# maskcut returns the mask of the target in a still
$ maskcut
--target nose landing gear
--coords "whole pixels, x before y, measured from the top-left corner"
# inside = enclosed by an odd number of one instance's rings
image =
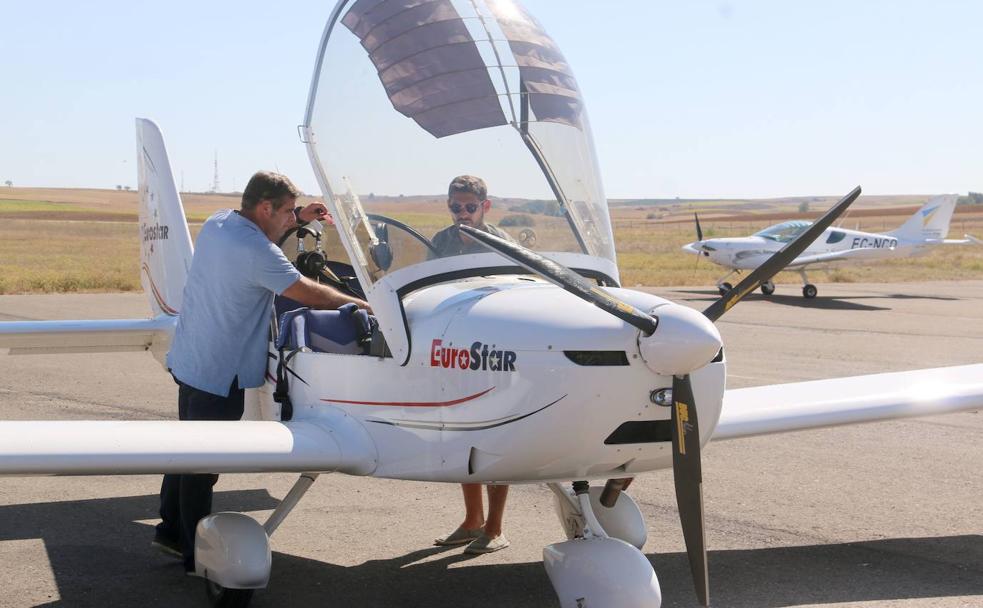
[[[570,540],[552,544],[543,549],[544,564],[562,608],[578,608],[582,606],[603,606],[622,608],[658,608],[661,604],[661,591],[658,580],[650,562],[639,549],[646,541],[646,531],[640,510],[627,494],[622,493],[612,507],[601,506],[601,488],[588,488],[587,482],[574,482],[575,491],[571,492],[557,484],[548,484],[556,497],[557,514]]]

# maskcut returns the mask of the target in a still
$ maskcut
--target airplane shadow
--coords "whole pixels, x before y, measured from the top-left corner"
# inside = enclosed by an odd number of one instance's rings
[[[983,535],[895,539],[853,543],[710,552],[711,598],[716,606],[768,608],[785,606],[935,597],[983,596]],[[135,521],[156,518],[156,495],[0,506],[0,541],[42,539],[60,597],[42,607],[126,605],[154,608],[180,605],[207,606],[201,580],[183,576],[179,563],[150,549],[151,526]],[[280,553],[274,555],[270,586],[254,595],[253,608],[278,606],[455,607],[555,607],[557,603],[542,562],[457,566],[470,559],[457,548],[427,547],[396,558],[373,560],[351,567]],[[697,606],[685,553],[649,554],[661,582],[665,607]],[[264,490],[216,492],[215,510],[261,510],[273,508],[277,502]]]
[[[741,608],[773,608],[802,605],[872,602],[906,599],[983,596],[983,535],[965,535],[946,537],[889,539],[863,542],[745,550],[710,551],[708,557],[711,605]],[[684,553],[649,556],[659,576],[662,587],[664,608],[697,606],[688,564]]]
[[[890,310],[890,308],[886,307],[863,304],[853,301],[860,298],[852,297],[848,301],[835,298],[820,296],[815,299],[808,300],[798,295],[783,295],[778,293],[768,296],[758,293],[745,295],[744,301],[765,301],[780,305],[827,310],[873,311]],[[701,301],[712,302],[717,300],[720,296],[716,290],[680,290],[681,293],[694,294],[702,297],[686,297],[687,301]]]
[[[817,298],[809,300],[797,295],[775,293],[769,297],[757,292],[745,296],[744,301],[765,301],[780,305],[826,310],[877,311],[892,309],[888,306],[878,306],[859,302],[856,300],[916,300],[955,301],[959,298],[941,296],[929,296],[905,294],[873,294],[858,296],[852,296],[847,299],[840,299],[820,294]],[[700,297],[686,297],[687,301],[700,301],[713,302],[720,297],[716,290],[680,290],[676,293],[693,294]]]

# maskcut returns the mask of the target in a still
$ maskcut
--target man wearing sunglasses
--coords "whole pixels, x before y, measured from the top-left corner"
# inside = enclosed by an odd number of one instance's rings
[[[484,219],[485,213],[491,208],[491,202],[487,197],[487,186],[481,178],[469,175],[454,177],[448,188],[448,206],[453,224],[434,235],[432,242],[439,255],[431,254],[429,258],[453,256],[474,253],[485,253],[487,249],[460,231],[457,227],[462,224],[474,227],[509,241],[515,242],[508,233],[494,225],[486,223]]]
[[[485,222],[484,217],[492,203],[487,197],[487,186],[481,178],[463,174],[453,179],[448,188],[448,207],[454,224],[436,234],[432,241],[440,257],[487,252],[486,248],[461,232],[457,226],[465,224],[510,241],[515,242],[504,230]],[[464,521],[451,533],[435,540],[435,544],[442,546],[467,545],[464,553],[475,554],[491,553],[508,547],[510,543],[502,532],[502,523],[508,491],[508,485],[487,485],[489,507],[487,520],[485,518],[481,483],[461,484],[466,511]],[[431,254],[431,258],[439,257]]]

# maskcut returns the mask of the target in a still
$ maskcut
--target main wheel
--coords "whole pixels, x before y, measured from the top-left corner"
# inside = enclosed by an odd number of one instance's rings
[[[725,282],[718,285],[718,289],[721,296],[725,295],[733,289],[733,285],[727,282]]]
[[[231,589],[225,588],[212,581],[205,579],[206,592],[210,605],[214,608],[246,608],[249,604],[253,595],[254,589]]]
[[[802,289],[803,296],[808,299],[811,299],[816,297],[818,293],[818,290],[816,286],[811,284],[805,284]]]
[[[762,293],[767,296],[772,295],[775,291],[775,286],[773,282],[769,280],[761,284],[760,288]]]

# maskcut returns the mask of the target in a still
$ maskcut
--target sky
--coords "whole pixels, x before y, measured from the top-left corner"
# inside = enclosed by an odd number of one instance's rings
[[[758,197],[843,194],[859,183],[867,194],[926,194],[983,190],[983,3],[975,1],[796,1],[526,0],[523,4],[543,23],[571,64],[587,104],[605,190],[610,198]],[[17,186],[114,188],[116,184],[136,187],[134,117],[150,117],[162,127],[176,180],[184,191],[209,191],[217,153],[221,191],[240,190],[253,171],[270,168],[288,174],[307,192],[319,191],[304,147],[298,138],[319,41],[334,1],[230,1],[149,3],[119,0],[95,0],[89,3],[19,2],[4,6],[5,28],[0,40],[4,92],[0,95],[0,182],[11,180]],[[421,193],[440,192],[442,184]]]

